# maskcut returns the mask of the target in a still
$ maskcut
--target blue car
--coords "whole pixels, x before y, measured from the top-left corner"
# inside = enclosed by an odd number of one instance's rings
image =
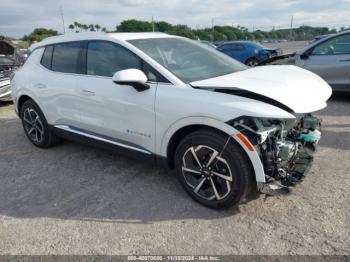
[[[282,54],[281,50],[277,48],[267,48],[257,43],[248,41],[233,41],[229,42],[226,42],[218,46],[217,50],[249,66],[257,66],[261,62],[270,58]]]

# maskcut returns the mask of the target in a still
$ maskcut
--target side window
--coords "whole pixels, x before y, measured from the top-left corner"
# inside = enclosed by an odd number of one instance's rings
[[[122,70],[134,68],[139,69],[143,71],[147,77],[149,81],[158,82],[170,82],[166,79],[154,69],[137,56],[127,49],[121,46],[114,43],[102,41],[93,41],[88,43],[87,47],[86,66],[86,73],[89,75],[103,76],[112,77],[115,72]]]
[[[79,59],[79,55],[81,47],[81,43],[79,42],[69,42],[71,43],[56,44],[54,47],[52,59],[52,65],[51,67],[53,71],[68,73],[80,73],[78,67]]]
[[[95,41],[97,42],[89,42],[87,48],[86,69],[87,75],[92,75],[112,77],[115,72],[126,69],[135,68],[141,68],[141,60],[135,55],[123,47],[109,42]]]
[[[145,74],[147,77],[148,81],[155,82],[170,83],[169,80],[168,80],[154,69],[154,68],[147,64],[148,63],[143,62],[142,65],[142,70]]]
[[[219,48],[222,51],[240,51],[244,50],[244,46],[240,44],[229,44],[225,45]]]
[[[53,50],[53,46],[47,46],[44,51],[43,56],[42,54],[41,64],[48,69],[51,69],[52,56]]]
[[[231,45],[224,45],[218,48],[220,51],[232,51]]]
[[[245,47],[241,44],[235,44],[234,46],[234,50],[237,51],[241,51],[245,49]]]
[[[350,34],[346,34],[348,35],[342,35],[328,40],[318,45],[313,49],[312,54],[313,55],[335,55],[350,54]]]

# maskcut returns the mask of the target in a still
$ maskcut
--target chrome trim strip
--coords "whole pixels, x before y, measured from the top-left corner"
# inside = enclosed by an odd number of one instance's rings
[[[140,152],[151,155],[152,153],[146,150],[139,148],[134,147],[129,145],[123,144],[115,141],[109,140],[105,138],[100,137],[90,134],[77,130],[73,129],[66,125],[54,125],[54,127],[70,132],[85,136],[93,139],[112,144],[122,147]]]

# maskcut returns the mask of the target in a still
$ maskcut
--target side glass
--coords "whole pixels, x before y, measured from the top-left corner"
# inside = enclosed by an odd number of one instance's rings
[[[313,50],[311,54],[314,55],[333,55],[350,54],[350,34],[339,36],[328,40],[316,46]]]

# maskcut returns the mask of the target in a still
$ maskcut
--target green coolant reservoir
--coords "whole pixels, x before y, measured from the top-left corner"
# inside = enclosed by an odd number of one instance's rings
[[[313,143],[317,143],[320,140],[321,136],[321,132],[317,130],[313,130],[315,131],[310,131],[307,133],[306,134],[302,133],[299,138],[300,139],[304,141],[305,142]]]

